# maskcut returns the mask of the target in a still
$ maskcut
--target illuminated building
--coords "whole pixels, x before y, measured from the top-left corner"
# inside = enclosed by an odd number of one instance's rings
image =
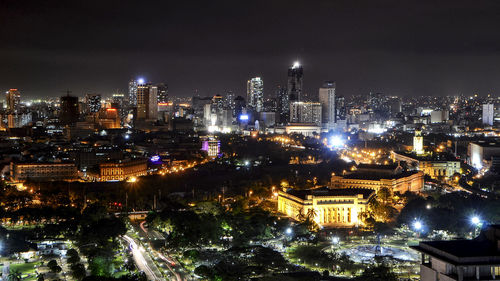
[[[289,114],[290,110],[289,103],[289,98],[288,93],[286,88],[278,87],[276,92],[277,100],[277,111],[279,119],[279,123],[284,124],[288,123],[289,121]]]
[[[453,281],[484,280],[496,280],[500,279],[500,225],[491,225],[484,228],[479,236],[471,240],[459,239],[461,240],[433,241],[424,241],[419,243],[418,246],[411,246],[411,248],[421,253],[420,276],[420,281],[436,281],[440,280]]]
[[[449,154],[445,153],[434,154],[416,155],[415,153],[395,152],[391,152],[391,158],[396,162],[404,162],[409,168],[416,169],[421,171],[432,178],[436,179],[441,177],[449,179],[454,175],[461,172],[461,164],[460,160]]]
[[[476,168],[476,169],[480,169],[484,167],[490,167],[496,160],[500,158],[500,143],[492,142],[483,142],[479,141],[477,142],[473,142],[469,143],[467,155],[468,155],[468,164]]]
[[[147,174],[147,159],[127,159],[123,160],[118,160],[99,164],[99,169],[100,181],[121,181],[133,177],[143,176]]]
[[[208,156],[211,157],[217,157],[220,153],[220,140],[216,139],[212,137],[205,137],[203,141],[202,142],[202,151],[206,151]]]
[[[321,125],[322,117],[322,107],[321,103],[317,102],[297,102],[299,101],[290,103],[290,123],[310,123],[319,126]]]
[[[329,81],[324,83],[323,87],[319,89],[319,101],[321,104],[322,109],[321,112],[322,117],[321,117],[323,125],[325,128],[329,129],[334,127],[336,122],[336,98],[335,94],[336,88],[335,82]]]
[[[78,175],[77,172],[77,166],[73,163],[17,163],[11,162],[10,167],[10,172],[11,180],[16,182],[20,182],[28,180],[39,181],[53,181],[72,180],[76,180]]]
[[[248,106],[255,110],[257,112],[261,112],[263,109],[264,102],[263,97],[263,80],[259,77],[255,77],[247,81],[247,90]]]
[[[98,113],[101,108],[101,95],[93,94],[87,94],[85,97],[88,110],[89,113]]]
[[[303,80],[303,67],[298,63],[300,62],[296,62],[288,69],[288,73],[287,90],[290,104],[292,102],[301,101],[302,96]]]
[[[60,105],[59,120],[61,124],[66,125],[73,125],[78,121],[79,115],[78,98],[73,96],[67,95],[66,96],[62,96],[60,99]]]
[[[154,120],[154,121],[158,119],[158,106],[157,87],[152,85],[153,84],[138,84],[137,89],[137,119],[148,120]]]
[[[415,135],[413,139],[413,150],[417,155],[424,154],[423,138],[421,130],[415,130]]]
[[[359,164],[356,171],[348,173],[342,176],[332,175],[330,184],[331,188],[347,189],[352,188],[357,189],[355,188],[371,189],[377,191],[381,189],[379,188],[385,187],[394,192],[397,191],[403,193],[407,191],[416,192],[420,192],[424,186],[424,173],[421,171],[403,171],[400,166],[392,165],[379,165]]]
[[[138,81],[134,79],[130,81],[128,85],[128,97],[130,106],[134,106],[133,107],[137,106],[137,95]],[[143,82],[142,80],[141,82]]]
[[[19,109],[20,103],[20,92],[16,89],[10,89],[10,90],[6,92],[6,100],[7,110],[12,113],[16,113]]]
[[[158,103],[168,103],[168,85],[164,83],[160,83],[156,85],[157,89],[158,101]]]
[[[107,108],[104,110],[100,110],[99,115],[98,122],[101,128],[108,129],[116,129],[121,127],[120,117],[119,114],[118,109],[114,108]]]
[[[494,105],[492,104],[483,104],[482,107],[482,122],[483,124],[492,126],[494,122]]]
[[[278,191],[278,212],[282,213],[293,219],[298,220],[302,217],[306,217],[309,214],[314,214],[314,221],[321,226],[350,227],[360,225],[359,215],[367,211],[369,201],[375,194],[374,190],[366,189],[332,189],[325,187],[315,189]]]
[[[290,124],[285,127],[285,130],[287,134],[301,134],[305,136],[314,136],[314,134],[319,134],[321,131],[321,126],[309,123],[293,123],[295,124]]]

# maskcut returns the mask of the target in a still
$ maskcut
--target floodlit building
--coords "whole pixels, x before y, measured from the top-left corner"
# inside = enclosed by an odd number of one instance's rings
[[[345,175],[337,175],[333,174],[331,178],[330,187],[339,189],[354,188],[371,189],[377,191],[384,186],[395,193],[397,191],[403,193],[407,191],[416,192],[420,192],[424,186],[424,173],[421,171],[403,171],[400,166],[394,165],[379,165],[359,164],[356,171],[348,173],[346,171]]]
[[[413,151],[417,154],[424,154],[425,150],[424,152],[423,138],[421,130],[415,130],[415,135],[413,141]]]
[[[154,120],[154,121],[158,119],[158,104],[157,87],[151,84],[139,84],[137,88],[137,119],[150,120]]]
[[[309,123],[293,123],[295,124],[290,124],[285,127],[285,130],[287,134],[301,134],[305,136],[313,136],[316,134],[320,134],[321,132],[321,126]]]
[[[420,278],[421,281],[436,281],[440,280],[451,281],[486,280],[496,280],[500,279],[500,225],[493,225],[485,228],[478,237],[472,240],[427,241],[420,242],[418,246],[410,246],[415,250],[421,253]]]
[[[500,143],[492,142],[470,142],[468,148],[468,164],[478,169],[491,166],[494,161],[500,159]]]
[[[147,159],[127,159],[123,160],[117,160],[99,164],[99,169],[100,181],[121,181],[133,177],[143,176],[147,174]]]
[[[278,192],[278,211],[297,221],[302,216],[307,216],[313,212],[315,222],[322,226],[349,227],[360,225],[359,215],[366,211],[368,207],[368,203],[375,194],[374,190],[366,189],[331,189],[327,187],[304,190],[290,190]]]
[[[445,153],[436,154],[418,155],[414,153],[398,152],[391,152],[391,157],[393,161],[401,163],[401,165],[403,161],[409,168],[418,170],[422,171],[427,175],[435,179],[441,177],[449,179],[455,174],[461,172],[461,164],[460,160],[453,156],[449,154]]]
[[[11,179],[15,182],[22,182],[27,180],[38,181],[53,181],[72,180],[76,180],[78,176],[77,166],[73,163],[17,163],[11,162],[10,167],[10,173]]]
[[[307,123],[314,124],[320,127],[322,119],[322,107],[321,103],[317,102],[292,102],[290,105],[290,123]]]

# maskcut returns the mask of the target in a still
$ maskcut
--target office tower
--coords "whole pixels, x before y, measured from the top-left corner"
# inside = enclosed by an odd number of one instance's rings
[[[238,119],[242,113],[244,108],[246,107],[245,99],[241,96],[237,96],[234,101],[235,101],[235,115],[237,118]]]
[[[128,91],[129,105],[133,107],[137,106],[137,94],[139,82],[139,81],[134,79],[129,82]],[[143,79],[140,79],[141,84],[145,83],[144,82]]]
[[[336,95],[335,105],[336,111],[336,122],[340,120],[345,120],[346,118],[346,110],[345,101],[345,97]]]
[[[13,113],[18,111],[19,110],[20,102],[20,92],[16,89],[10,89],[10,90],[6,92],[6,99],[7,109],[8,111]]]
[[[65,95],[67,96],[62,96],[60,99],[60,103],[59,122],[64,125],[74,125],[78,120],[79,116],[78,97],[71,96],[69,95]]]
[[[302,96],[303,78],[303,69],[299,62],[295,62],[293,66],[291,66],[288,70],[288,80],[287,87],[289,99],[289,102],[301,101]]]
[[[286,88],[281,88],[283,87],[278,86],[276,94],[277,98],[277,104],[278,122],[282,124],[286,124],[289,120],[289,114],[290,110],[289,101],[289,96]]]
[[[221,113],[224,108],[224,100],[222,96],[220,95],[215,95],[212,99],[212,113],[216,113],[217,114]]]
[[[160,83],[156,85],[157,87],[158,103],[168,103],[168,85],[165,83]]]
[[[226,95],[224,98],[224,106],[225,108],[230,110],[233,111],[233,116],[234,114],[235,104],[234,99],[235,97],[233,92],[232,91],[228,91],[226,94]]]
[[[322,121],[324,128],[330,129],[334,127],[336,122],[336,95],[335,97],[336,86],[335,82],[331,81],[326,81],[323,85],[319,90],[319,101],[322,107]]]
[[[482,116],[483,124],[492,126],[494,122],[494,105],[492,104],[483,104]]]
[[[118,109],[118,113],[120,118],[123,119],[126,117],[125,101],[125,97],[124,94],[118,93],[116,93],[112,95],[112,100],[111,107],[114,108]]]
[[[391,115],[395,115],[402,112],[402,103],[400,98],[398,97],[391,97],[389,100],[390,111]]]
[[[101,95],[93,94],[87,94],[85,97],[85,99],[87,107],[89,113],[98,113],[101,108]]]
[[[148,120],[157,120],[158,116],[158,99],[157,92],[158,88],[152,84],[148,83],[149,84],[138,84],[137,89],[137,119]]]
[[[256,77],[247,81],[247,90],[248,106],[253,109],[257,112],[259,112],[263,111],[263,81],[260,77]]]
[[[321,103],[317,102],[299,102],[298,101],[290,103],[290,123],[309,123],[317,125],[321,125],[322,119],[322,108]]]

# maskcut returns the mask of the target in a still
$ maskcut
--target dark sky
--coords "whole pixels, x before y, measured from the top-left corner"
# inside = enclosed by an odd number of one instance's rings
[[[297,58],[304,66],[304,87],[307,94],[316,97],[318,88],[324,80],[336,80],[339,95],[367,94],[370,90],[398,95],[451,95],[459,93],[499,94],[500,88],[500,0],[444,1],[375,0],[365,1],[348,0],[300,1],[295,0],[169,1],[75,1],[46,1],[0,0],[0,89],[19,88],[24,97],[60,96],[63,90],[70,89],[77,95],[92,92],[108,95],[117,89],[125,91],[129,78],[142,76],[153,82],[168,82],[172,95],[189,96],[197,89],[201,95],[222,94],[229,89],[244,96],[247,79],[254,76],[263,76],[266,96],[273,95],[275,86],[285,83],[287,68]]]

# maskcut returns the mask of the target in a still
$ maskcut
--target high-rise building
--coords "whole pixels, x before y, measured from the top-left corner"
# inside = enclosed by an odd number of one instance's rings
[[[158,99],[157,92],[158,88],[150,83],[145,84],[138,84],[137,89],[137,119],[157,120],[158,116]]]
[[[322,119],[322,108],[321,103],[317,102],[299,102],[298,101],[290,103],[290,123],[309,123],[317,125],[321,125]]]
[[[66,96],[62,96],[60,99],[60,105],[59,120],[61,124],[66,125],[72,125],[76,123],[78,121],[79,115],[78,97],[67,95]]]
[[[12,113],[16,112],[19,110],[20,102],[20,92],[16,89],[10,89],[10,90],[6,92],[6,98],[7,110]]]
[[[246,108],[246,104],[245,99],[241,96],[237,96],[234,101],[235,101],[235,115],[239,120],[240,116],[245,108]]]
[[[224,98],[224,106],[225,108],[230,110],[233,111],[233,117],[234,115],[235,103],[234,99],[235,99],[234,93],[232,91],[228,91],[226,94],[226,96]]]
[[[95,94],[87,94],[85,97],[87,108],[89,113],[98,113],[101,108],[101,95]]]
[[[290,107],[289,104],[289,96],[286,88],[281,88],[283,87],[278,86],[276,93],[277,99],[277,106],[278,122],[282,124],[286,124],[289,120]]]
[[[128,87],[128,91],[129,105],[133,107],[137,106],[137,94],[139,82],[139,81],[134,79],[130,81]],[[142,85],[144,82],[141,78],[140,81]]]
[[[256,112],[260,112],[263,111],[263,105],[264,101],[263,96],[263,81],[260,77],[256,77],[247,81],[247,88],[248,106],[255,110]]]
[[[165,83],[160,83],[158,84],[157,85],[158,99],[158,103],[168,103],[168,85]]]
[[[302,96],[303,80],[303,69],[299,62],[295,62],[288,70],[288,76],[287,89],[289,98],[289,102],[301,101]]]
[[[345,97],[336,95],[335,107],[336,109],[336,122],[338,122],[340,120],[346,120],[346,115]]]
[[[494,105],[492,104],[483,104],[482,117],[483,124],[492,126],[494,122]]]
[[[328,81],[324,83],[323,87],[319,89],[319,101],[322,107],[322,123],[325,128],[330,129],[334,127],[336,122],[336,95],[335,97],[336,85],[334,81]]]

